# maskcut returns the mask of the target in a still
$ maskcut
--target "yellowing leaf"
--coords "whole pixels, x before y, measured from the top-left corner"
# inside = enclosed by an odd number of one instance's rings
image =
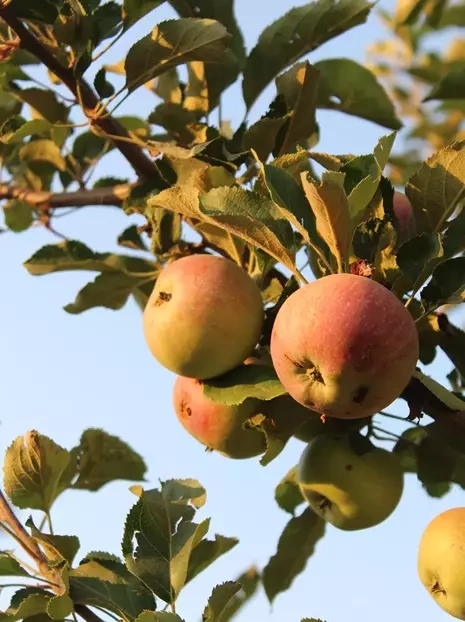
[[[315,215],[317,231],[328,246],[336,260],[338,272],[344,272],[348,267],[349,251],[352,239],[353,229],[349,211],[348,201],[344,189],[344,174],[337,172],[325,172],[322,176],[322,182],[318,184],[310,181],[306,174],[302,173],[302,183],[305,193]]]
[[[406,194],[412,205],[418,231],[440,232],[444,230],[447,220],[455,210],[459,201],[465,197],[465,141],[460,141],[439,150],[433,154],[424,162],[419,170],[410,178],[406,188]]]

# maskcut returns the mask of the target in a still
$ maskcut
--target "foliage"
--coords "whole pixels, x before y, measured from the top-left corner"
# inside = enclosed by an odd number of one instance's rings
[[[141,40],[135,40],[121,63],[106,66],[101,57],[118,39],[164,0],[34,0],[0,1],[0,147],[4,228],[13,235],[41,225],[57,236],[58,217],[86,205],[111,205],[145,220],[139,228],[131,221],[117,239],[121,252],[96,252],[77,239],[64,239],[36,250],[23,266],[34,277],[61,271],[89,271],[96,275],[63,309],[74,316],[98,307],[120,310],[132,297],[143,310],[160,273],[169,262],[193,253],[212,253],[227,257],[247,271],[261,289],[266,317],[258,351],[266,360],[274,318],[287,297],[306,281],[299,261],[303,255],[315,279],[336,272],[365,273],[390,289],[406,306],[418,326],[421,365],[431,365],[439,348],[451,361],[450,391],[418,369],[402,396],[411,411],[401,437],[386,429],[390,413],[379,413],[366,426],[366,435],[376,442],[392,440],[405,472],[416,473],[426,493],[436,498],[447,493],[453,483],[465,488],[465,332],[447,319],[447,306],[465,302],[465,142],[464,39],[454,39],[441,55],[426,46],[427,35],[465,24],[465,7],[451,2],[399,1],[394,14],[378,10],[391,38],[371,46],[369,67],[343,57],[311,63],[307,56],[327,41],[363,24],[375,7],[364,0],[317,0],[292,9],[264,30],[248,54],[231,0],[170,0],[174,18],[155,25]],[[33,576],[24,560],[5,550],[0,555],[0,575],[19,577],[23,583],[0,620],[96,620],[103,611],[125,621],[150,622],[183,621],[175,606],[182,587],[239,543],[236,538],[217,534],[208,539],[210,520],[195,518],[207,500],[204,488],[194,479],[164,481],[156,488],[132,487],[137,499],[125,518],[121,558],[95,550],[75,562],[80,547],[77,534],[53,534],[50,515],[56,498],[75,489],[95,491],[117,479],[145,482],[145,461],[122,440],[97,429],[85,430],[78,445],[69,451],[34,430],[13,441],[6,453],[3,490],[15,507],[43,513],[44,520],[38,527],[31,517],[24,526],[16,519],[3,493],[0,498],[0,526],[18,541],[39,568]],[[201,616],[204,622],[227,622],[263,587],[270,603],[304,570],[326,526],[304,502],[293,467],[276,487],[276,503],[291,515],[265,568],[249,568],[238,579],[215,586]],[[243,365],[203,384],[207,398],[234,406],[252,398],[261,401],[261,411],[247,423],[266,434],[267,449],[259,464],[265,466],[279,454],[296,429],[283,433],[267,413],[268,404],[287,393],[270,364],[262,361],[260,365]],[[326,154],[316,150],[321,132],[318,113],[325,108],[375,123],[381,128],[379,142],[367,154]],[[265,88],[274,81],[276,93],[263,116],[234,128],[221,117],[221,99],[228,87],[240,80],[247,113]],[[118,106],[140,89],[157,100],[149,117],[117,116]],[[134,169],[128,179],[102,177],[93,184],[89,181],[111,152],[118,152]],[[403,187],[412,207],[414,230],[405,235],[394,209],[394,192]],[[397,131],[406,130],[406,148],[399,152]],[[187,83],[180,78],[179,66],[186,66]],[[44,85],[41,78],[45,66],[50,84]],[[88,82],[89,68],[94,71],[93,85]],[[433,420],[423,426],[423,414]]]

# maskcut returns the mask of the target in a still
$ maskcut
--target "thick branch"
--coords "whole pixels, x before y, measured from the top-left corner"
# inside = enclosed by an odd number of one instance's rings
[[[0,1],[0,17],[15,31],[19,38],[21,47],[27,50],[35,56],[63,82],[80,102],[87,117],[106,134],[133,167],[138,176],[146,179],[157,180],[164,188],[165,184],[154,162],[148,158],[140,147],[132,142],[129,132],[116,120],[109,116],[96,117],[96,112],[100,102],[88,83],[81,79],[77,79],[72,70],[62,65],[40,42],[15,15],[11,5],[2,6]]]
[[[121,184],[114,186],[71,192],[54,193],[46,191],[37,191],[21,188],[6,184],[0,184],[0,200],[7,199],[15,199],[24,201],[33,206],[44,209],[52,208],[75,207],[79,207],[93,205],[103,205],[120,206],[129,195],[133,185],[129,184]]]

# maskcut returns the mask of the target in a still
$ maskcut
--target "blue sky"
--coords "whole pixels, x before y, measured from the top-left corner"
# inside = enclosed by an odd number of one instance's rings
[[[175,377],[156,363],[144,344],[141,312],[131,300],[121,312],[99,309],[76,316],[66,314],[62,308],[93,275],[86,273],[58,274],[40,278],[29,276],[20,264],[42,245],[59,241],[40,228],[18,235],[8,233],[0,237],[0,281],[4,299],[0,307],[0,343],[1,408],[0,447],[2,453],[15,437],[35,428],[69,449],[77,443],[84,428],[99,427],[123,438],[147,460],[149,482],[156,486],[159,478],[191,477],[199,480],[207,490],[207,503],[200,516],[212,516],[212,532],[240,537],[240,544],[187,587],[179,599],[178,612],[189,622],[198,620],[213,586],[236,576],[252,564],[262,567],[276,550],[277,540],[289,517],[274,502],[274,487],[298,460],[304,444],[292,440],[282,454],[265,469],[256,460],[232,461],[214,453],[208,453],[178,425],[170,400]],[[262,590],[237,618],[238,622],[275,621],[298,622],[304,617],[315,617],[330,622],[382,622],[418,620],[425,622],[445,622],[450,618],[433,603],[416,576],[416,549],[424,527],[440,511],[463,504],[463,493],[458,488],[441,500],[428,498],[414,476],[408,476],[402,501],[394,514],[383,524],[368,530],[348,534],[331,527],[291,589],[278,597],[271,609]],[[91,550],[104,550],[119,554],[124,519],[135,499],[125,482],[116,482],[96,494],[85,492],[66,492],[53,509],[55,532],[79,535],[82,555]],[[368,153],[387,130],[365,121],[333,112],[320,112],[321,141],[317,150],[333,153]],[[116,250],[116,237],[131,221],[114,208],[87,208],[59,221],[59,230],[99,251]],[[374,14],[367,22],[311,54],[310,61],[345,56],[363,62],[365,45],[384,35]],[[264,26],[293,6],[304,2],[236,0],[236,11],[249,50]],[[173,14],[164,6],[140,22],[132,36],[123,39],[102,61],[112,64],[124,56],[133,37],[145,35],[155,23]],[[223,117],[236,126],[245,112],[237,85],[223,99]],[[118,113],[149,113],[157,101],[143,89],[136,91]],[[124,159],[113,153],[107,157],[97,176],[132,174]],[[452,366],[440,356],[427,371],[442,380]],[[270,86],[254,107],[250,116],[254,120],[266,109],[274,89]],[[404,402],[392,406],[391,412],[407,414]],[[393,3],[381,0],[379,6],[389,8]]]

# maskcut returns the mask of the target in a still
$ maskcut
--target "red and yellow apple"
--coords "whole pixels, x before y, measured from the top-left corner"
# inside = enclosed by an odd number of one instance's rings
[[[173,397],[174,408],[178,419],[187,432],[208,448],[231,458],[244,459],[259,455],[266,450],[266,441],[264,433],[253,427],[244,427],[245,422],[256,413],[261,403],[254,399],[247,399],[242,404],[234,406],[221,404],[213,401],[204,394],[202,381],[196,379],[178,376],[175,382]]]
[[[264,319],[264,312],[260,291],[254,280],[241,268],[228,259],[211,255],[201,254],[185,257],[174,262],[164,269],[158,278],[144,311],[143,326],[146,341],[151,352],[161,365],[181,376],[205,379],[222,375],[239,365],[253,350],[259,340]]]
[[[273,327],[271,339],[271,354],[274,367],[280,380],[290,395],[299,403],[326,416],[347,419],[372,416],[393,402],[405,388],[414,373],[419,353],[418,333],[412,317],[397,297],[382,285],[366,277],[350,274],[335,274],[318,279],[304,286],[292,294],[279,310]]]

